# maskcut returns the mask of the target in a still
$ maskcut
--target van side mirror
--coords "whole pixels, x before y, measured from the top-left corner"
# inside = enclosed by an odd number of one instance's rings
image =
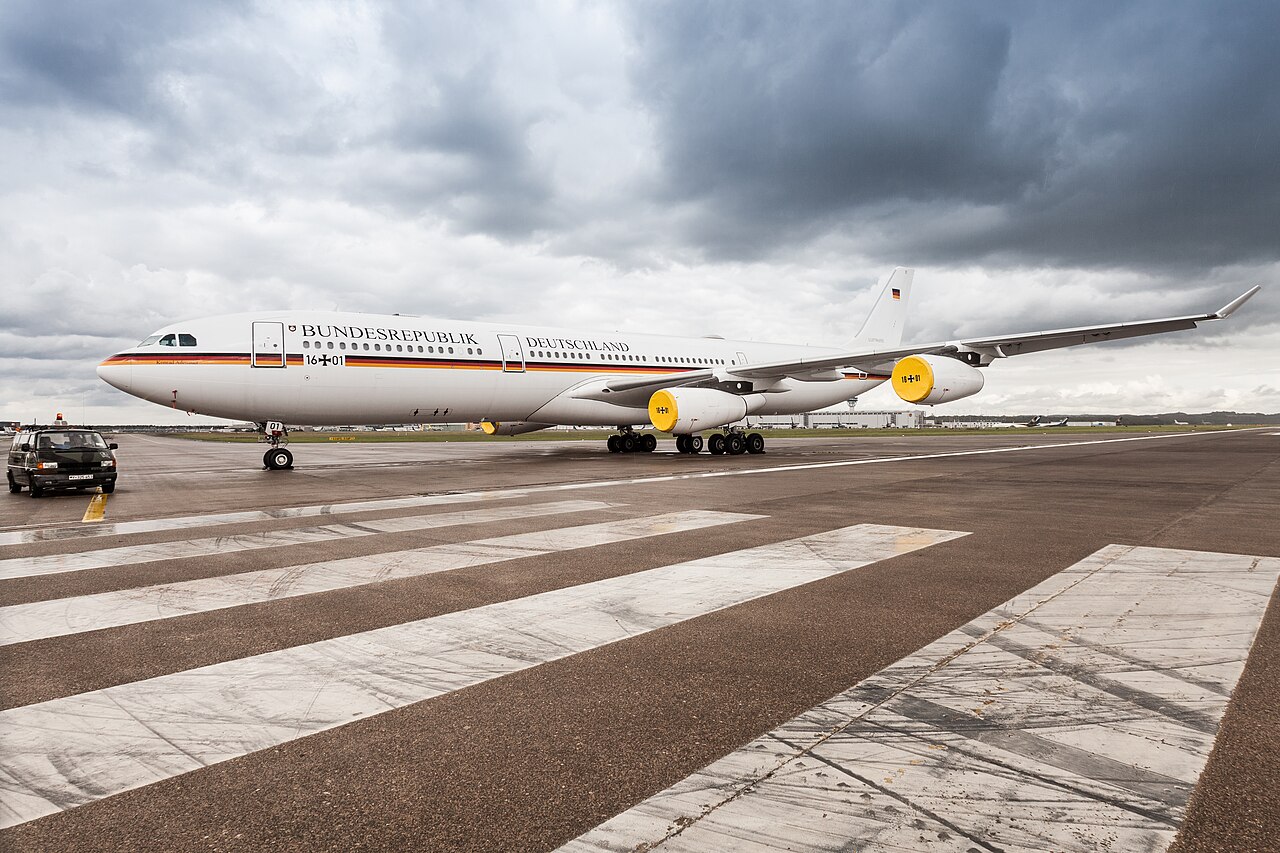
[[[25,452],[30,452],[32,448],[30,442],[24,442],[19,446],[19,450]]]
[[[119,446],[118,443],[113,442],[108,444],[108,446],[110,450],[117,450]]]

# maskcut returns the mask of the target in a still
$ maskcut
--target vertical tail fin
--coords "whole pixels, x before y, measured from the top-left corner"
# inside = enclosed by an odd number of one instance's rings
[[[881,349],[898,347],[902,341],[914,271],[910,268],[896,267],[890,276],[858,334],[851,343],[850,348],[870,348]]]

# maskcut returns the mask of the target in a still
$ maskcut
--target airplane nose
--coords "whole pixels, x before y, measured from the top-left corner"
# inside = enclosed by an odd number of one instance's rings
[[[100,364],[96,370],[99,377],[104,381],[120,390],[127,392],[131,392],[133,367],[129,365],[113,364],[108,361]]]

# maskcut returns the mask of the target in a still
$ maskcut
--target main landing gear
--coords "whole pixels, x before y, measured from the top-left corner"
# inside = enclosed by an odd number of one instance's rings
[[[281,422],[270,421],[259,425],[263,435],[262,440],[270,445],[263,458],[264,469],[275,470],[291,469],[293,465],[293,455],[285,446],[288,442],[287,430]]]
[[[764,438],[759,432],[745,433],[738,429],[729,429],[724,433],[711,435],[707,443],[709,452],[713,455],[740,455],[744,453],[761,454],[765,453],[765,443]]]
[[[677,435],[675,441],[677,451],[683,454],[697,454],[701,452],[704,446],[704,441],[701,435],[692,434],[694,435]]]
[[[674,440],[677,451],[682,454],[697,455],[706,447],[712,455],[764,454],[765,450],[765,438],[758,432],[746,433],[737,428],[729,428],[723,433],[714,433],[705,441],[699,434],[677,435]],[[608,450],[613,453],[652,452],[656,446],[656,437],[650,433],[635,433],[629,428],[621,428],[620,434],[608,437]]]
[[[637,433],[630,427],[619,427],[619,434],[610,436],[607,441],[608,452],[615,453],[652,452],[656,449],[657,443],[656,437],[651,433]]]

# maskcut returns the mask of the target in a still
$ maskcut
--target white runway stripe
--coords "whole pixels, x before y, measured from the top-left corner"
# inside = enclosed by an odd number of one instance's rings
[[[903,850],[907,849],[1040,851],[1158,850],[1170,844],[1213,743],[1218,726],[1280,572],[1280,559],[1111,545],[1091,557],[564,846],[566,853],[644,850],[664,851]]]
[[[1023,444],[1003,447],[903,456],[839,460],[768,467],[744,468],[568,483],[452,494],[413,496],[346,503],[286,508],[266,511],[249,511],[101,524],[0,532],[0,546],[208,526],[214,526],[303,517],[322,516],[481,501],[517,499],[540,493],[700,479],[754,475],[840,467],[923,461],[952,457],[975,456],[1134,442],[1157,441],[1179,438],[1212,436],[1251,431],[1258,428],[1201,431],[1041,444]]]
[[[6,579],[93,569],[106,567],[313,543],[390,533],[399,533],[568,512],[580,512],[612,508],[614,504],[591,501],[567,501],[547,504],[526,504],[510,507],[476,509],[422,516],[413,516],[265,532],[119,547],[82,552],[0,560],[0,579]]]
[[[708,511],[687,511],[521,534],[202,579],[0,608],[0,645],[4,645],[191,614],[526,557],[757,519],[763,516]],[[592,502],[566,502],[473,511],[464,515],[490,515],[492,520],[600,508]]]
[[[540,664],[634,636],[733,605],[964,535],[956,532],[860,525],[827,533],[642,572],[442,616],[4,711],[0,716],[0,825],[10,826]]]
[[[344,503],[282,508],[271,510],[257,510],[108,523],[87,527],[82,525],[0,532],[0,545],[27,544],[50,541],[61,541],[119,535],[226,525],[236,525],[285,519],[325,516],[477,502],[494,499],[483,493],[413,496]]]

